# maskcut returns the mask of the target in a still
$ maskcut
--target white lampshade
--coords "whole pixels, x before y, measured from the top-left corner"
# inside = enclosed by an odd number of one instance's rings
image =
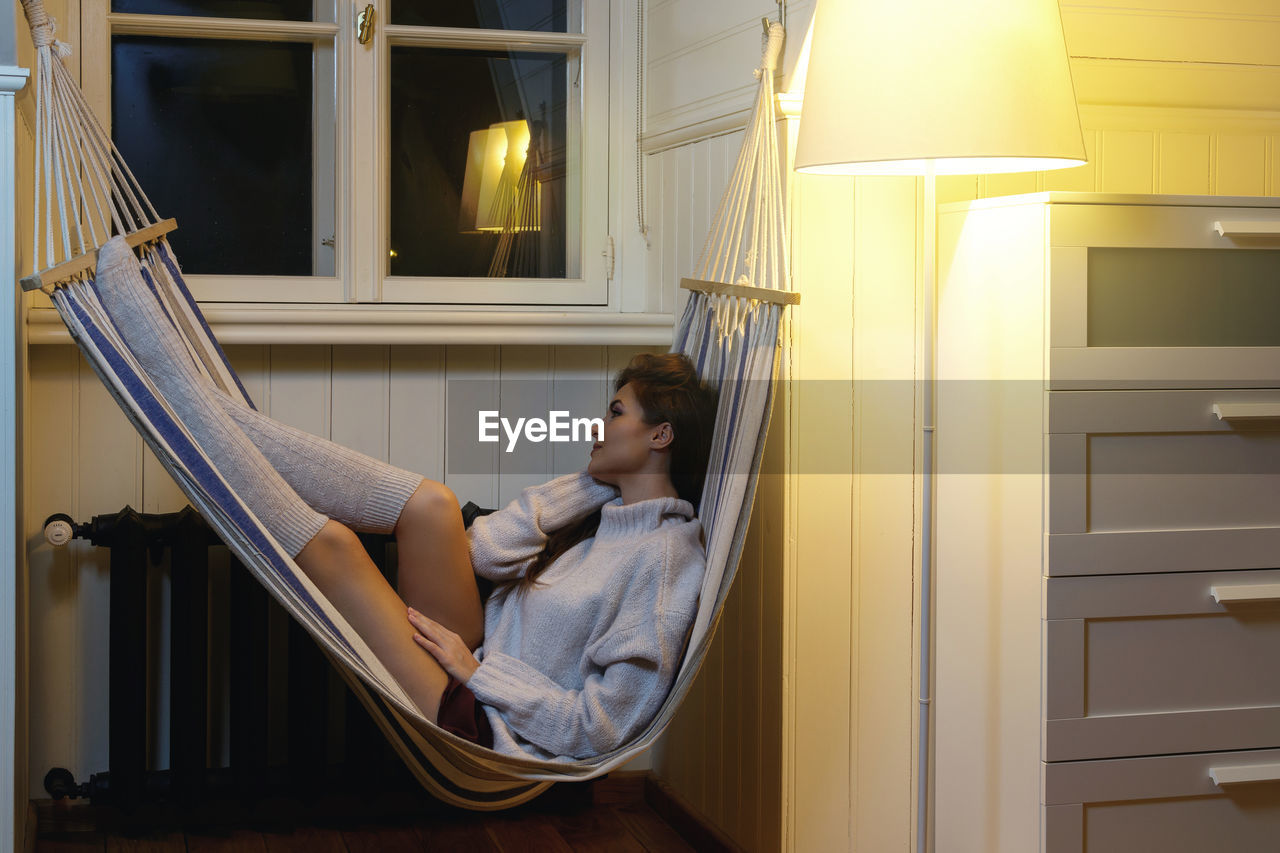
[[[796,155],[796,170],[809,172],[879,174],[923,174],[931,160],[936,174],[970,174],[1043,170],[1083,165],[1086,158],[1057,0],[820,0],[816,11]]]

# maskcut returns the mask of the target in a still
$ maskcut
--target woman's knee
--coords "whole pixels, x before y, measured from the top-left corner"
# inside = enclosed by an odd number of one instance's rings
[[[298,555],[298,559],[305,559],[308,555],[321,556],[328,556],[345,553],[353,548],[362,548],[358,537],[352,529],[333,519],[329,519],[318,532],[307,544]]]
[[[452,521],[456,517],[461,523],[461,513],[456,495],[448,486],[435,480],[424,479],[406,504],[396,525],[396,532],[399,536],[406,527],[417,527],[424,524],[435,524]]]
[[[296,556],[295,561],[313,580],[319,582],[331,575],[345,573],[351,570],[352,558],[365,554],[363,546],[354,531],[336,520],[330,519]]]

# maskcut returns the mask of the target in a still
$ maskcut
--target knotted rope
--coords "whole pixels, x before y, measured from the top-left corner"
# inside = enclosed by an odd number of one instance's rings
[[[70,56],[71,48],[68,43],[59,41],[55,38],[56,26],[56,21],[48,15],[41,0],[21,0],[30,27],[33,43],[37,49],[53,46],[61,57]]]
[[[697,279],[777,289],[787,288],[790,279],[776,130],[773,79],[784,40],[784,28],[776,21],[769,26],[760,66],[753,72],[761,84],[745,131],[745,138],[726,191],[722,197],[696,267]],[[721,337],[741,335],[749,315],[758,310],[760,304],[748,298],[722,294],[714,295],[716,323]],[[725,349],[732,350],[732,340]]]
[[[156,212],[61,60],[71,54],[71,46],[56,39],[56,23],[47,13],[42,0],[21,0],[36,51],[35,85],[36,111],[33,205],[32,272],[50,268],[102,245],[116,232],[131,232],[159,220]]]

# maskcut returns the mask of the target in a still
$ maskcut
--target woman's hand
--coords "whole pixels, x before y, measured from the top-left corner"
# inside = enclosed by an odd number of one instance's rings
[[[413,639],[431,654],[446,672],[459,682],[465,684],[480,665],[460,637],[460,636],[410,607],[407,612],[409,621],[416,631]]]

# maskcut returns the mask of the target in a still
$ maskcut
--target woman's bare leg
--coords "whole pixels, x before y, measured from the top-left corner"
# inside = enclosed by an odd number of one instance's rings
[[[473,651],[483,641],[484,619],[475,577],[470,558],[469,546],[457,499],[451,489],[437,481],[423,480],[406,504],[396,524],[395,532],[399,558],[399,593],[407,604],[460,636]]]
[[[372,562],[353,530],[330,519],[315,537],[306,544],[294,560],[355,630],[429,720],[436,721],[441,697],[449,676],[432,656],[412,639],[415,631],[408,621],[406,606]]]

